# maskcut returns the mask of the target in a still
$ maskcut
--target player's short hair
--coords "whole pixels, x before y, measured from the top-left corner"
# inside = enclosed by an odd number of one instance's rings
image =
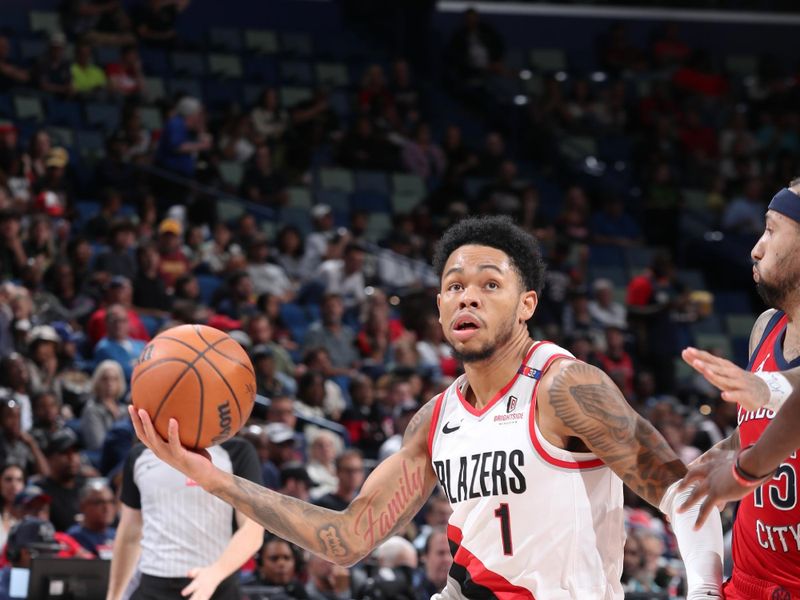
[[[441,278],[447,260],[454,251],[465,245],[479,245],[491,247],[500,250],[508,255],[512,266],[519,276],[525,290],[540,293],[544,277],[544,266],[538,241],[533,236],[514,224],[508,216],[467,217],[446,230],[436,248],[433,261],[436,273]]]
[[[795,176],[790,182],[788,186],[790,188],[800,186],[800,176]]]

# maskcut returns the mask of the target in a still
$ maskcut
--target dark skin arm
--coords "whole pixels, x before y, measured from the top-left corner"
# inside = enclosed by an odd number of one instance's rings
[[[155,431],[145,411],[129,409],[137,435],[158,457],[194,480],[207,491],[222,499],[278,536],[339,565],[349,566],[357,562],[383,541],[404,528],[429,497],[437,481],[431,465],[427,447],[427,440],[434,400],[420,409],[408,425],[401,450],[380,464],[368,477],[359,494],[343,512],[328,510],[273,491],[218,469],[204,456],[188,451],[179,444],[177,421],[171,420],[169,428],[169,442],[164,441]]]
[[[685,475],[686,468],[655,428],[633,410],[617,387],[605,373],[594,367],[574,360],[560,360],[552,366],[542,380],[538,405],[540,429],[547,438],[561,447],[573,450],[589,449],[600,458],[638,495],[654,506],[658,506],[667,488]]]

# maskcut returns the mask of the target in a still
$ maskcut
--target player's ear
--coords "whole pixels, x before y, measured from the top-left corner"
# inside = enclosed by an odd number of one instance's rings
[[[436,300],[438,313],[438,322],[441,324],[441,295],[440,293],[437,293]]]
[[[532,317],[538,304],[538,296],[536,292],[532,290],[529,290],[521,295],[520,299],[519,316],[520,322],[526,322]]]

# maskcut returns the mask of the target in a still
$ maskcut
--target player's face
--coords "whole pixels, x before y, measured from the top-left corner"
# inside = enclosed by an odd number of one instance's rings
[[[767,211],[765,230],[751,252],[753,263],[753,276],[760,296],[770,307],[787,310],[798,301],[800,281],[800,264],[796,259],[800,246],[800,225],[791,219],[774,211]]]
[[[465,245],[454,251],[448,259],[443,271],[441,290],[437,297],[440,315],[439,319],[446,339],[452,346],[456,357],[464,362],[475,362],[488,359],[494,354],[497,348],[507,343],[517,331],[526,327],[525,323],[533,314],[538,300],[534,291],[522,291],[522,283],[509,258],[503,251],[491,247],[475,245]]]

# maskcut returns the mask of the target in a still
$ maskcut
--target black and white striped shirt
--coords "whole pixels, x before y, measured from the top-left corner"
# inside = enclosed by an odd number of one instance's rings
[[[122,502],[130,508],[141,510],[143,523],[139,570],[144,574],[160,577],[186,577],[190,569],[210,564],[221,556],[235,529],[234,509],[227,503],[206,492],[192,480],[160,460],[142,444],[137,444],[130,452],[124,470],[121,497]],[[261,484],[261,469],[256,451],[250,443],[240,438],[234,438],[218,446],[208,448],[213,464],[222,470]]]

